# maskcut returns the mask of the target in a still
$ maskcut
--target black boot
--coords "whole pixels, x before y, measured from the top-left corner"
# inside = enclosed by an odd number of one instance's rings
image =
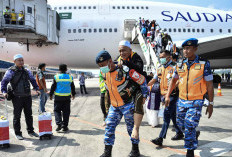
[[[196,139],[198,142],[198,138],[200,135],[200,131],[196,131]]]
[[[132,144],[132,149],[129,155],[129,157],[140,157],[140,154],[138,144]]]
[[[151,142],[157,145],[162,146],[163,140],[163,138],[159,137],[158,138],[151,140]]]
[[[58,125],[56,131],[60,131],[62,129],[61,125]]]
[[[184,136],[183,133],[179,133],[181,134],[176,134],[175,136],[170,139],[172,140],[179,140],[183,139]]]
[[[194,150],[187,150],[187,152],[186,157],[194,157]]]
[[[111,145],[105,145],[104,153],[99,157],[111,157],[112,147]]]

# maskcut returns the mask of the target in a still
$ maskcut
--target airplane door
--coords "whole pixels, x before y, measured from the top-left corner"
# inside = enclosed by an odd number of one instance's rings
[[[101,0],[99,3],[99,8],[98,6],[99,10],[99,14],[105,15],[103,14],[109,14],[110,12],[110,5],[109,1],[105,0]]]
[[[35,15],[34,17],[35,13],[35,10],[33,5],[26,5],[28,4],[24,5],[24,12],[25,16],[24,14],[25,18],[25,26],[29,26],[33,28],[35,28]]]

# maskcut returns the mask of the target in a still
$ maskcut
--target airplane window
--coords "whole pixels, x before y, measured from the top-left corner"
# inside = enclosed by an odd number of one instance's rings
[[[134,6],[132,6],[132,9],[134,9]]]
[[[111,29],[110,27],[109,32],[112,32],[112,28]]]
[[[181,32],[181,28],[180,29],[179,27],[178,32]]]
[[[57,10],[57,7],[55,7],[54,10]]]
[[[62,10],[62,7],[59,7],[59,10]]]
[[[176,28],[174,28],[173,31],[176,32]]]
[[[67,7],[64,7],[64,9],[67,9]]]
[[[228,32],[231,33],[231,29],[228,29]]]
[[[165,32],[168,30],[165,28],[164,31]]]
[[[129,5],[128,7],[127,5],[127,9],[130,9]]]
[[[188,32],[191,32],[190,28],[189,30],[188,28]]]
[[[172,30],[173,29],[169,28],[169,32],[172,32]]]
[[[71,33],[71,29],[68,29],[68,33]]]
[[[86,9],[86,6],[84,6],[83,9]]]
[[[117,9],[120,9],[120,6],[118,6]]]
[[[99,29],[100,34],[102,31],[102,29]]]
[[[96,6],[93,6],[93,9],[96,9]]]
[[[74,6],[74,10],[75,9],[78,7]]]
[[[183,29],[183,32],[186,32],[186,29]]]
[[[219,32],[222,33],[222,29],[219,29]]]
[[[213,29],[209,30],[211,31],[212,34],[214,30]]]
[[[88,9],[91,9],[91,6],[89,6]]]
[[[94,33],[98,32],[97,31],[97,29],[94,29]]]
[[[146,9],[149,9],[148,5],[147,7],[146,5]]]
[[[200,30],[204,33],[204,29]]]
[[[144,9],[143,5],[141,8],[142,9]]]
[[[92,31],[92,29],[89,29],[89,33],[93,32]]]
[[[87,31],[87,29],[83,29],[83,32],[86,33]]]
[[[200,32],[200,29],[197,29],[197,32]]]
[[[81,9],[81,6],[79,6],[79,9]]]
[[[70,9],[72,9],[71,5],[69,8]]]
[[[125,6],[122,6],[122,9],[125,9]]]
[[[117,32],[117,28],[116,29],[115,27],[114,32]]]
[[[192,29],[192,32],[195,32],[195,29]]]
[[[78,33],[81,33],[81,29],[78,29]]]
[[[138,5],[136,8],[139,9]]]
[[[105,27],[104,32],[107,32],[107,29]]]
[[[115,6],[111,7],[114,9],[115,9]]]
[[[76,33],[76,29],[73,29],[73,33]]]

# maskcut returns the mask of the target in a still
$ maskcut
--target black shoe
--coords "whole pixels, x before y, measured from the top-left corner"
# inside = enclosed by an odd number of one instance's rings
[[[162,146],[163,140],[163,138],[159,138],[161,137],[157,138],[153,140],[151,140],[151,142],[157,145]]]
[[[183,139],[184,135],[182,134],[176,134],[175,136],[170,139],[173,140],[179,140]]]
[[[132,147],[132,149],[128,157],[140,157],[140,154],[138,144],[133,144]]]
[[[68,127],[63,127],[62,131],[66,132],[67,131],[69,130]]]
[[[84,94],[89,94],[87,92]]]
[[[18,140],[24,140],[23,136],[21,135],[15,135]]]
[[[200,135],[200,131],[196,131],[196,139],[198,142],[198,138]]]
[[[62,129],[61,125],[58,125],[56,131],[60,131]]]
[[[186,157],[194,157],[194,150],[187,150],[187,152]]]
[[[38,134],[34,132],[30,132],[29,134],[28,132],[29,136],[34,137],[39,137],[39,135]]]
[[[111,157],[112,147],[111,145],[105,145],[104,153],[99,157]]]

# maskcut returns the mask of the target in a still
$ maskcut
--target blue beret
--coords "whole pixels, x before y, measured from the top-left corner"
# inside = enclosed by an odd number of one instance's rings
[[[111,59],[111,56],[107,51],[103,50],[104,51],[100,51],[96,57],[96,64],[103,62],[107,60]]]
[[[198,44],[198,39],[194,38],[189,38],[191,39],[188,39],[182,43],[182,47],[187,46],[196,46],[197,48]]]

